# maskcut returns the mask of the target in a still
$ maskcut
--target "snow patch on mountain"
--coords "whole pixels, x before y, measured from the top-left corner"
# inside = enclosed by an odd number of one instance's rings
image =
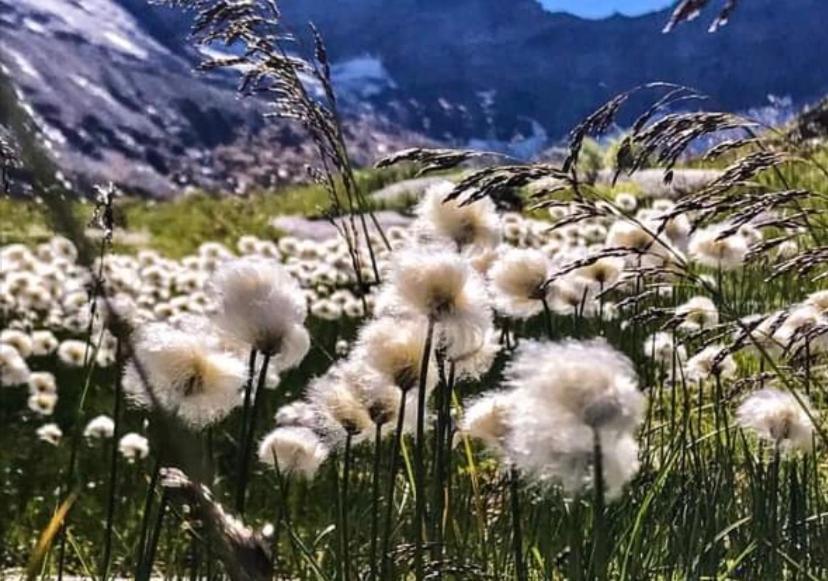
[[[396,84],[381,60],[377,56],[365,55],[333,64],[331,68],[331,74],[334,86],[338,92],[352,96],[364,98],[375,96],[389,89],[396,88]]]

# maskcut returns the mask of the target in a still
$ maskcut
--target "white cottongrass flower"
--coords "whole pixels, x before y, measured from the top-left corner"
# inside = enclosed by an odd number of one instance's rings
[[[585,316],[591,316],[595,314],[599,306],[594,298],[598,289],[573,273],[570,273],[557,279],[550,285],[551,301],[550,305],[552,310],[557,313],[563,315],[579,314]]]
[[[59,426],[54,423],[48,423],[39,427],[36,432],[38,439],[51,445],[56,446],[60,443],[63,433]]]
[[[740,326],[734,335],[734,340],[743,338],[743,347],[750,352],[759,353],[764,352],[771,356],[776,357],[783,351],[784,345],[774,336],[785,317],[785,313],[781,311],[767,315],[753,315],[743,318]]]
[[[328,299],[323,298],[313,302],[310,311],[313,316],[319,319],[330,321],[340,320],[343,314],[343,308],[337,303]]]
[[[280,427],[301,426],[299,427],[314,428],[318,426],[318,417],[317,412],[314,406],[307,402],[299,400],[283,406],[278,409],[275,415],[276,425]]]
[[[0,386],[11,386],[26,383],[30,374],[30,370],[26,362],[20,355],[16,349],[11,345],[0,343]]]
[[[513,394],[512,411],[514,428],[508,433],[507,444],[508,456],[521,471],[542,483],[558,483],[568,494],[575,494],[586,488],[595,486],[594,475],[596,431],[586,425],[560,415],[560,411],[523,392]],[[639,467],[638,444],[631,433],[598,432],[601,444],[601,460],[604,488],[608,498],[613,499],[619,496],[624,486],[637,472]]]
[[[812,293],[808,296],[804,302],[804,304],[813,306],[823,312],[828,311],[828,290],[820,290]]]
[[[15,348],[23,359],[29,358],[32,354],[33,346],[31,337],[25,332],[15,329],[6,329],[0,332],[0,342],[11,346]]]
[[[43,371],[33,372],[29,375],[28,381],[29,391],[31,395],[39,393],[49,393],[53,394],[57,392],[57,385],[55,377],[52,373]]]
[[[76,260],[78,255],[77,248],[71,240],[61,236],[56,236],[51,239],[49,243],[55,256],[63,258],[72,263]]]
[[[754,431],[759,437],[772,443],[783,451],[789,452],[800,451],[807,453],[812,451],[815,428],[811,419],[815,414],[807,397],[803,394],[794,395],[789,392],[771,388],[764,388],[748,396],[739,407],[736,414],[737,421],[743,427]]]
[[[63,364],[72,367],[83,367],[85,363],[85,358],[89,358],[94,350],[92,346],[83,341],[71,339],[67,339],[60,343],[57,351],[58,357]]]
[[[247,375],[246,364],[232,353],[222,349],[218,339],[209,335],[189,333],[175,328],[165,323],[152,323],[140,330],[134,342],[134,355],[144,372],[149,385],[145,385],[134,361],[128,366],[124,378],[124,389],[128,398],[138,405],[146,407],[156,404],[169,413],[174,413],[192,428],[201,428],[221,420],[235,407],[241,403],[239,393],[245,382]]]
[[[258,454],[260,462],[273,466],[278,466],[279,471],[285,475],[299,475],[311,479],[329,455],[329,449],[314,431],[305,427],[278,427],[267,435],[260,444]]]
[[[335,366],[324,375],[312,381],[307,389],[307,399],[318,411],[321,429],[330,440],[335,442],[344,440],[346,436],[350,436],[358,440],[362,437],[369,435],[373,426],[372,418],[359,393],[359,385],[354,381],[349,381],[350,377],[344,377]],[[353,377],[356,381],[360,379]]]
[[[420,227],[427,232],[431,232],[454,243],[458,249],[473,245],[483,247],[493,247],[498,244],[500,236],[500,224],[494,203],[488,197],[463,207],[459,199],[445,201],[448,194],[453,190],[454,185],[447,181],[432,186],[427,190],[417,209],[419,219],[415,227]]]
[[[399,320],[387,317],[371,321],[362,328],[354,354],[354,358],[359,360],[403,391],[407,391],[417,386],[419,382],[426,332],[425,326],[411,320]],[[433,388],[437,381],[436,363],[432,352],[426,384],[427,389]]]
[[[687,249],[687,247],[692,226],[690,221],[686,214],[679,214],[664,221],[661,215],[655,216],[654,221],[659,224],[663,224],[663,231],[673,244],[683,251]]]
[[[691,298],[685,303],[677,307],[675,313],[682,321],[679,325],[680,328],[689,331],[696,331],[708,328],[717,324],[719,320],[719,313],[715,304],[711,299],[701,296],[697,296]]]
[[[149,454],[149,443],[147,439],[139,434],[135,433],[128,433],[121,437],[118,443],[118,449],[121,454],[129,463],[133,463],[137,460],[145,459]]]
[[[59,397],[54,393],[44,392],[38,392],[30,395],[27,404],[30,410],[35,413],[42,416],[49,416],[53,414]]]
[[[750,224],[745,224],[740,226],[738,230],[738,235],[742,236],[746,241],[749,246],[759,243],[763,240],[763,236],[761,230],[755,227]]]
[[[615,197],[615,205],[623,211],[629,213],[634,212],[638,205],[638,200],[634,194],[623,192],[619,192]]]
[[[802,345],[808,332],[819,326],[825,325],[828,321],[819,308],[811,304],[801,304],[793,308],[776,331],[773,336],[776,341],[785,348],[793,350]],[[824,334],[811,341],[820,348],[825,339]]]
[[[691,237],[688,248],[691,257],[701,265],[726,271],[738,268],[743,264],[749,248],[746,239],[742,236],[736,234],[720,238],[723,232],[729,227],[725,224],[716,224],[696,231]]]
[[[218,269],[210,282],[210,289],[214,299],[219,307],[215,317],[219,326],[242,342],[252,346],[262,353],[273,356],[273,363],[280,369],[286,369],[295,365],[305,356],[309,347],[309,338],[303,326],[306,315],[306,306],[303,292],[294,278],[278,262],[254,258],[245,258],[225,263]]]
[[[589,283],[603,289],[616,282],[621,275],[624,268],[624,261],[618,257],[607,256],[598,259],[587,265],[574,271],[575,275]]]
[[[351,357],[335,367],[332,371],[338,380],[349,386],[366,410],[375,428],[389,422],[397,416],[400,403],[400,390],[385,377],[375,371],[363,360],[357,357]]]
[[[474,400],[466,407],[459,425],[460,432],[472,438],[481,440],[487,446],[496,451],[502,451],[502,447],[509,432],[512,421],[512,396],[507,392],[494,392],[482,395]]]
[[[105,415],[99,415],[88,422],[84,430],[84,437],[88,439],[104,439],[113,438],[115,426],[113,419]]]
[[[341,339],[337,339],[335,346],[335,353],[340,356],[347,355],[350,349],[350,343],[345,339],[339,338]]]
[[[636,376],[630,360],[601,339],[583,342],[571,341],[556,343],[530,342],[521,346],[515,359],[507,370],[507,383],[511,387],[512,429],[508,431],[507,446],[510,458],[522,471],[543,481],[559,482],[569,493],[593,484],[596,449],[600,445],[605,490],[610,497],[617,496],[623,486],[636,472],[638,447],[632,434],[641,422],[644,406],[644,396],[638,391]]]
[[[546,299],[548,292],[546,284],[550,274],[550,262],[543,252],[532,249],[519,249],[515,248],[504,251],[494,262],[488,272],[490,288],[496,310],[504,315],[520,319],[526,319],[536,315],[542,311],[543,307],[542,301]]]
[[[44,356],[49,355],[57,349],[59,343],[54,334],[48,330],[38,330],[33,332],[31,336],[32,342],[32,353],[36,356]]]
[[[463,337],[462,341],[455,340],[450,333],[444,334],[447,360],[454,364],[456,378],[466,380],[478,380],[489,371],[502,347],[499,339],[498,332],[493,325],[489,326],[473,338]]]
[[[656,332],[645,340],[643,348],[644,355],[651,358],[658,363],[672,366],[675,358],[675,364],[682,365],[687,359],[686,350],[683,345],[677,344],[672,334],[665,332]]]
[[[734,376],[736,371],[736,364],[731,355],[722,355],[723,351],[723,347],[719,345],[711,345],[706,347],[686,361],[685,372],[689,379],[698,381],[705,380],[711,377],[717,376],[721,378],[729,378]]]
[[[418,314],[444,326],[457,326],[465,329],[486,327],[490,313],[485,285],[479,276],[468,264],[462,256],[440,247],[428,247],[405,250],[395,255],[388,285],[384,291],[384,308],[379,310],[387,310],[389,314]]]
[[[520,346],[518,353],[507,370],[508,384],[514,388],[523,390],[542,401],[546,401],[590,427],[597,429],[628,430],[634,428],[641,420],[645,399],[638,389],[636,375],[630,360],[603,340],[598,339],[587,341],[567,341],[555,343],[530,341]]]
[[[649,231],[643,228],[638,224],[624,220],[617,220],[611,226],[607,235],[606,245],[610,248],[619,248],[631,250],[638,252],[652,251],[654,246],[658,244],[656,240]]]
[[[354,319],[358,319],[365,316],[365,308],[361,300],[353,298],[343,304],[342,309],[343,314],[348,317]]]

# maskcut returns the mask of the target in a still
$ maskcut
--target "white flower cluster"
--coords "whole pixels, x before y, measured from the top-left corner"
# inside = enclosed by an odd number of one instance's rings
[[[636,431],[642,419],[645,398],[638,388],[636,375],[629,360],[602,340],[583,342],[570,341],[557,343],[531,341],[521,346],[507,370],[507,390],[485,394],[470,405],[463,419],[462,428],[469,436],[480,439],[520,470],[541,480],[559,484],[568,492],[576,492],[586,486],[594,486],[596,452],[599,448],[605,489],[610,497],[617,497],[624,485],[638,470]]]
[[[693,230],[687,215],[668,216],[674,203],[663,199],[641,208],[635,196],[619,193],[614,206],[585,220],[571,220],[579,211],[576,204],[559,204],[548,210],[553,223],[498,211],[490,199],[466,205],[446,198],[452,184],[433,185],[416,209],[417,217],[410,228],[393,227],[352,249],[341,239],[318,242],[286,236],[275,242],[244,235],[234,251],[216,242],[205,242],[194,255],[171,261],[150,250],[131,255],[110,254],[93,267],[101,273],[108,299],[90,305],[91,275],[76,263],[77,253],[70,241],[57,237],[34,248],[16,244],[0,248],[0,309],[8,327],[0,333],[0,380],[4,386],[29,383],[29,407],[37,414],[50,416],[57,402],[56,381],[47,373],[30,370],[30,362],[55,353],[65,366],[113,365],[117,343],[104,324],[113,314],[135,327],[133,359],[125,369],[124,388],[132,404],[161,409],[196,430],[220,421],[242,402],[251,349],[269,364],[265,387],[278,385],[280,372],[300,364],[311,346],[305,318],[329,321],[365,319],[353,346],[338,339],[335,351],[342,358],[307,387],[304,399],[278,410],[275,429],[260,444],[259,459],[286,472],[312,476],[335,446],[387,436],[395,424],[411,431],[418,413],[420,389],[428,398],[449,367],[455,381],[481,379],[491,368],[503,344],[509,345],[510,329],[496,320],[522,321],[543,314],[551,324],[551,315],[613,319],[620,311],[609,298],[637,292],[642,270],[659,271],[660,291],[671,290],[670,268],[680,266],[702,271],[707,282],[741,266],[763,234],[751,225],[713,224]],[[572,491],[594,484],[595,450],[599,448],[607,492],[615,496],[638,469],[636,433],[644,402],[629,361],[603,341],[522,344],[507,371],[507,390],[479,397],[464,413],[463,431],[486,442],[522,473],[561,484]],[[731,378],[737,370],[734,358],[719,345],[708,345],[688,357],[685,340],[718,326],[721,314],[711,297],[699,295],[674,308],[674,329],[655,333],[644,342],[643,352],[664,367],[680,366],[683,376],[696,382]],[[828,291],[813,295],[791,312],[745,323],[753,332],[746,346],[781,353],[796,348],[824,349],[824,334],[808,334],[825,323]],[[118,443],[122,453],[133,460],[147,456],[149,447],[142,435],[128,434]],[[108,417],[92,419],[84,432],[88,439],[111,438],[115,429]],[[800,415],[784,415],[784,434],[795,434]],[[780,439],[763,421],[743,419],[743,424]],[[59,433],[43,425],[41,439],[57,444]],[[741,415],[755,418],[769,406],[752,406]],[[77,339],[91,330],[94,344]]]

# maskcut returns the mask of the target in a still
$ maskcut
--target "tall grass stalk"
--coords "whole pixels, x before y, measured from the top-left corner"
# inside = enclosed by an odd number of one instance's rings
[[[371,485],[371,518],[370,541],[369,557],[370,577],[371,581],[376,581],[379,569],[377,558],[377,546],[379,529],[380,493],[381,465],[382,435],[382,423],[376,421],[373,445],[373,455]]]
[[[393,578],[393,572],[391,562],[390,545],[392,533],[392,519],[394,511],[394,494],[396,486],[396,477],[399,465],[399,457],[401,448],[404,426],[407,395],[407,390],[401,388],[397,420],[391,452],[388,475],[387,490],[383,523],[382,544],[381,555],[382,563],[380,575],[381,580]]]
[[[593,503],[592,536],[592,569],[594,578],[602,579],[606,577],[607,536],[605,516],[605,487],[602,444],[599,430],[593,429],[594,498]]]
[[[239,515],[244,514],[250,468],[255,440],[256,426],[258,417],[264,404],[265,397],[267,373],[272,355],[265,352],[262,356],[262,361],[252,407],[250,411],[245,432],[245,438],[241,452],[242,459],[235,505],[236,511]]]
[[[341,475],[339,507],[340,532],[341,538],[340,556],[342,569],[340,577],[344,581],[349,581],[351,578],[351,570],[350,547],[348,513],[350,508],[349,501],[349,483],[351,474],[352,454],[352,441],[353,435],[349,430],[346,436],[343,453],[343,467]]]
[[[428,377],[435,323],[433,318],[429,316],[421,364],[419,379],[415,453],[415,517],[414,521],[415,531],[415,546],[414,550],[415,576],[418,581],[424,579],[425,574],[423,548],[426,510],[425,485],[425,450],[426,444],[424,428]]]
[[[160,475],[162,464],[161,452],[158,450],[146,491],[141,516],[141,523],[138,541],[137,551],[135,556],[136,570],[136,577],[140,573],[146,551],[153,503],[154,498]]]
[[[520,475],[516,468],[511,466],[508,473],[512,527],[512,540],[513,554],[515,565],[515,576],[518,581],[527,581],[526,565],[523,553],[523,536],[521,523],[520,496]]]
[[[100,573],[101,579],[104,581],[108,578],[110,565],[112,545],[112,537],[115,518],[116,500],[118,485],[118,444],[120,437],[120,409],[122,397],[121,369],[122,361],[122,341],[118,339],[116,345],[116,375],[114,386],[112,418],[113,422],[113,430],[110,453],[109,487],[104,542],[104,549]]]
[[[168,491],[164,490],[157,510],[153,527],[148,538],[145,552],[141,557],[141,559],[136,576],[136,581],[147,581],[151,578],[158,546],[163,529],[164,522],[170,499]]]

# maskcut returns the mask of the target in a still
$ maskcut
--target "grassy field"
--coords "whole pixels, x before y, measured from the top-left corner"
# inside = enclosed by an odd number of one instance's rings
[[[418,554],[430,579],[822,579],[828,574],[824,440],[825,365],[821,331],[826,323],[825,305],[803,310],[803,301],[822,288],[820,257],[808,276],[793,270],[770,278],[783,259],[771,251],[733,269],[714,268],[694,258],[680,277],[641,271],[641,258],[624,257],[632,281],[600,298],[586,292],[567,305],[551,294],[552,309],[521,320],[498,310],[491,330],[501,343],[493,363],[476,379],[440,379],[431,403],[437,408],[447,394],[456,420],[484,392],[504,388],[514,373],[507,371],[531,338],[544,342],[601,337],[631,361],[646,404],[634,431],[635,459],[619,469],[609,456],[599,478],[595,457],[572,455],[571,473],[586,465],[586,481],[573,489],[561,488],[560,469],[541,475],[522,466],[519,454],[478,439],[479,433],[436,412],[421,451],[412,432],[402,437],[398,456],[390,436],[374,447],[370,434],[352,447],[323,436],[329,456],[312,478],[286,477],[266,465],[254,463],[243,523],[269,533],[264,539],[279,579],[369,579],[380,563],[372,520],[391,506],[388,536],[396,569],[380,579],[418,576]],[[192,517],[197,503],[178,503],[153,483],[156,465],[177,465],[209,487],[230,513],[239,487],[239,458],[244,446],[241,408],[203,430],[188,429],[163,415],[120,402],[118,434],[139,433],[149,438],[149,457],[131,462],[112,452],[116,439],[92,440],[81,435],[86,422],[100,414],[115,415],[120,361],[73,366],[52,354],[27,357],[28,368],[55,374],[58,398],[53,414],[33,412],[26,385],[2,386],[0,395],[0,565],[8,570],[34,563],[30,576],[50,578],[62,570],[88,578],[146,574],[147,544],[158,546],[151,560],[156,575],[214,579],[226,566],[206,516]],[[251,235],[262,245],[280,238],[268,221],[278,214],[320,215],[329,202],[320,188],[303,187],[236,198],[195,195],[166,203],[121,199],[116,210],[127,230],[148,233],[147,245],[165,258],[143,266],[130,257],[124,266],[138,282],[126,288],[149,314],[175,325],[175,315],[197,314],[195,298],[220,261],[199,247],[215,241],[235,252],[241,236]],[[354,358],[354,340],[373,320],[370,314],[330,316],[320,305],[342,290],[355,305],[360,290],[353,277],[326,283],[330,255],[348,255],[340,245],[278,249],[278,255],[308,293],[310,350],[299,366],[282,371],[277,389],[263,391],[255,441],[273,429],[276,411],[305,396],[308,385],[342,360]],[[818,163],[788,161],[733,191],[810,190],[808,227],[790,228],[797,251],[817,247],[827,231],[824,204],[828,181],[818,165],[828,162],[828,150],[821,148],[797,153]],[[542,249],[560,262],[583,257],[589,244],[608,249],[607,230],[617,218],[600,217],[562,233],[547,232],[551,217],[539,211],[522,218],[501,216],[497,230],[506,247]],[[773,445],[736,419],[736,408],[763,386],[809,398],[811,417],[790,417]],[[777,312],[800,313],[779,321],[790,342],[779,354],[744,348],[728,351],[701,377],[689,361],[710,346],[732,346],[744,317]],[[5,200],[0,201],[2,245],[22,242],[34,250],[51,236],[49,217],[41,205]],[[679,306],[700,295],[714,303],[718,321],[700,330],[682,330]],[[58,342],[85,335],[84,326],[69,330],[86,306],[66,310],[66,283],[49,297],[68,320],[53,321]],[[3,327],[29,331],[44,328],[43,313],[6,306]],[[806,430],[815,453],[785,452],[794,426]],[[644,344],[657,331],[674,340],[667,357],[656,359]],[[367,192],[411,174],[365,173],[359,179]],[[63,534],[44,532],[65,500],[73,501]],[[532,408],[509,420],[510,434],[533,433]],[[58,424],[64,436],[57,446],[41,441],[35,431],[47,422]],[[604,499],[600,489],[637,462],[617,497]],[[383,273],[404,267],[396,252],[379,255]],[[594,199],[610,199],[630,186],[589,189]],[[609,450],[623,434],[610,431],[600,436]],[[184,287],[179,274],[199,274],[195,288]],[[761,231],[764,240],[787,230],[774,224]],[[110,537],[111,563],[102,563],[101,548]],[[170,274],[157,283],[148,269],[154,266]],[[32,560],[41,532],[45,559]],[[90,206],[76,205],[74,212],[88,222]],[[107,336],[96,327],[89,339],[95,346]],[[436,438],[448,424],[454,443]],[[490,271],[485,278],[492,297],[498,292]],[[111,255],[134,254],[134,248],[114,247]],[[535,438],[539,451],[559,444]],[[724,374],[717,366],[726,358],[733,369]],[[392,462],[399,476],[387,486]],[[793,203],[783,211],[791,214],[803,208]],[[649,208],[654,201],[639,198],[640,208]],[[616,212],[622,222],[635,214]],[[14,269],[3,268],[4,284]],[[378,473],[381,493],[373,488]]]

